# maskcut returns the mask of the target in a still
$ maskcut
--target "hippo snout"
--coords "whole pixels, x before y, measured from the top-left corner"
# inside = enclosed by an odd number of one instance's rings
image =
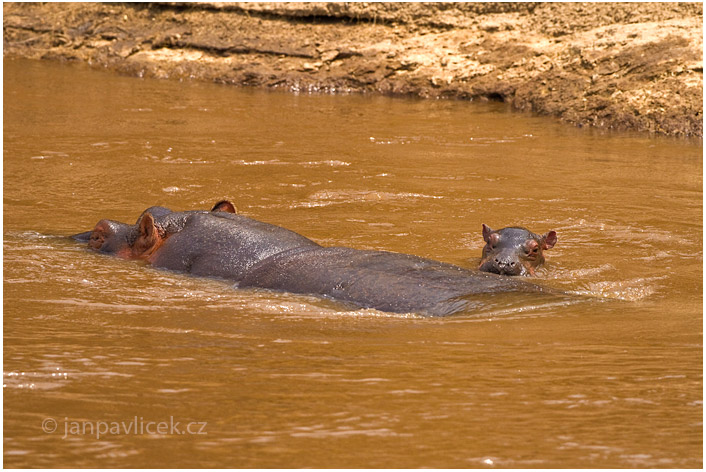
[[[90,240],[90,237],[93,231],[88,231],[86,232],[80,233],[70,236],[70,238],[76,241],[86,243]]]
[[[503,275],[520,275],[522,271],[523,265],[518,261],[512,260],[499,258],[495,258],[494,262],[496,266],[499,270],[499,273]]]
[[[527,275],[523,264],[517,259],[507,255],[500,255],[495,257],[489,258],[481,265],[480,270],[497,274],[514,276],[515,275]]]

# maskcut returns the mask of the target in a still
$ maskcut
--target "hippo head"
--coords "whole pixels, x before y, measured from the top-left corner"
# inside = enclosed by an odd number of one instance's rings
[[[126,259],[146,258],[158,247],[165,238],[164,232],[159,229],[152,214],[145,211],[136,224],[132,225],[105,219],[98,222],[92,231],[81,233],[71,237],[75,240],[88,243],[88,247],[96,251]]]
[[[553,248],[557,241],[556,231],[552,231],[540,236],[522,227],[510,227],[495,231],[483,223],[483,237],[486,242],[483,251],[479,270],[504,275],[535,275],[535,270],[545,262],[543,251]]]
[[[149,258],[171,234],[180,230],[186,217],[191,213],[202,213],[200,212],[173,212],[167,208],[155,206],[149,208],[142,213],[134,225],[119,222],[105,219],[98,222],[92,231],[77,234],[72,236],[74,240],[88,244],[89,248],[104,253],[127,259]],[[236,212],[234,205],[226,200],[219,202],[212,208],[211,212],[225,212],[232,213]]]

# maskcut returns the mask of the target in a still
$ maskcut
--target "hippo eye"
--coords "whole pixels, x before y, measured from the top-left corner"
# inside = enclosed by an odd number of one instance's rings
[[[535,244],[528,244],[525,248],[525,253],[529,255],[536,255],[538,252],[539,247]]]

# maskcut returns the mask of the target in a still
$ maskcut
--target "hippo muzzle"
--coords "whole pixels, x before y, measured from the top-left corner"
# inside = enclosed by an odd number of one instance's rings
[[[520,276],[531,275],[516,253],[506,251],[485,259],[479,268],[482,271],[503,275],[516,276]]]
[[[72,235],[69,237],[74,240],[79,242],[86,243],[90,240],[90,237],[93,231],[89,231],[85,232]]]

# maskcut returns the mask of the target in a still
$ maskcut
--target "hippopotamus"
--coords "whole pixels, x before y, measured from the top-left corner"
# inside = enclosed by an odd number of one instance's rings
[[[479,270],[504,275],[535,275],[535,270],[545,262],[543,251],[553,248],[557,241],[557,235],[554,230],[540,236],[522,227],[508,227],[495,231],[483,223],[482,235],[486,243],[483,249]]]
[[[87,242],[90,249],[123,258],[145,260],[156,268],[227,280],[237,287],[266,289],[318,296],[342,302],[356,308],[371,308],[388,312],[441,316],[461,311],[473,305],[473,297],[499,292],[554,293],[551,289],[519,279],[462,267],[412,255],[385,251],[361,250],[345,247],[325,247],[291,230],[237,214],[234,205],[227,201],[220,201],[209,211],[193,211],[175,212],[163,207],[150,207],[142,213],[134,225],[110,220],[100,220],[93,230],[72,236],[76,241]],[[500,240],[509,239],[501,229],[489,237],[498,248]],[[538,261],[537,257],[524,255],[522,261]],[[523,241],[532,254],[533,246]]]

